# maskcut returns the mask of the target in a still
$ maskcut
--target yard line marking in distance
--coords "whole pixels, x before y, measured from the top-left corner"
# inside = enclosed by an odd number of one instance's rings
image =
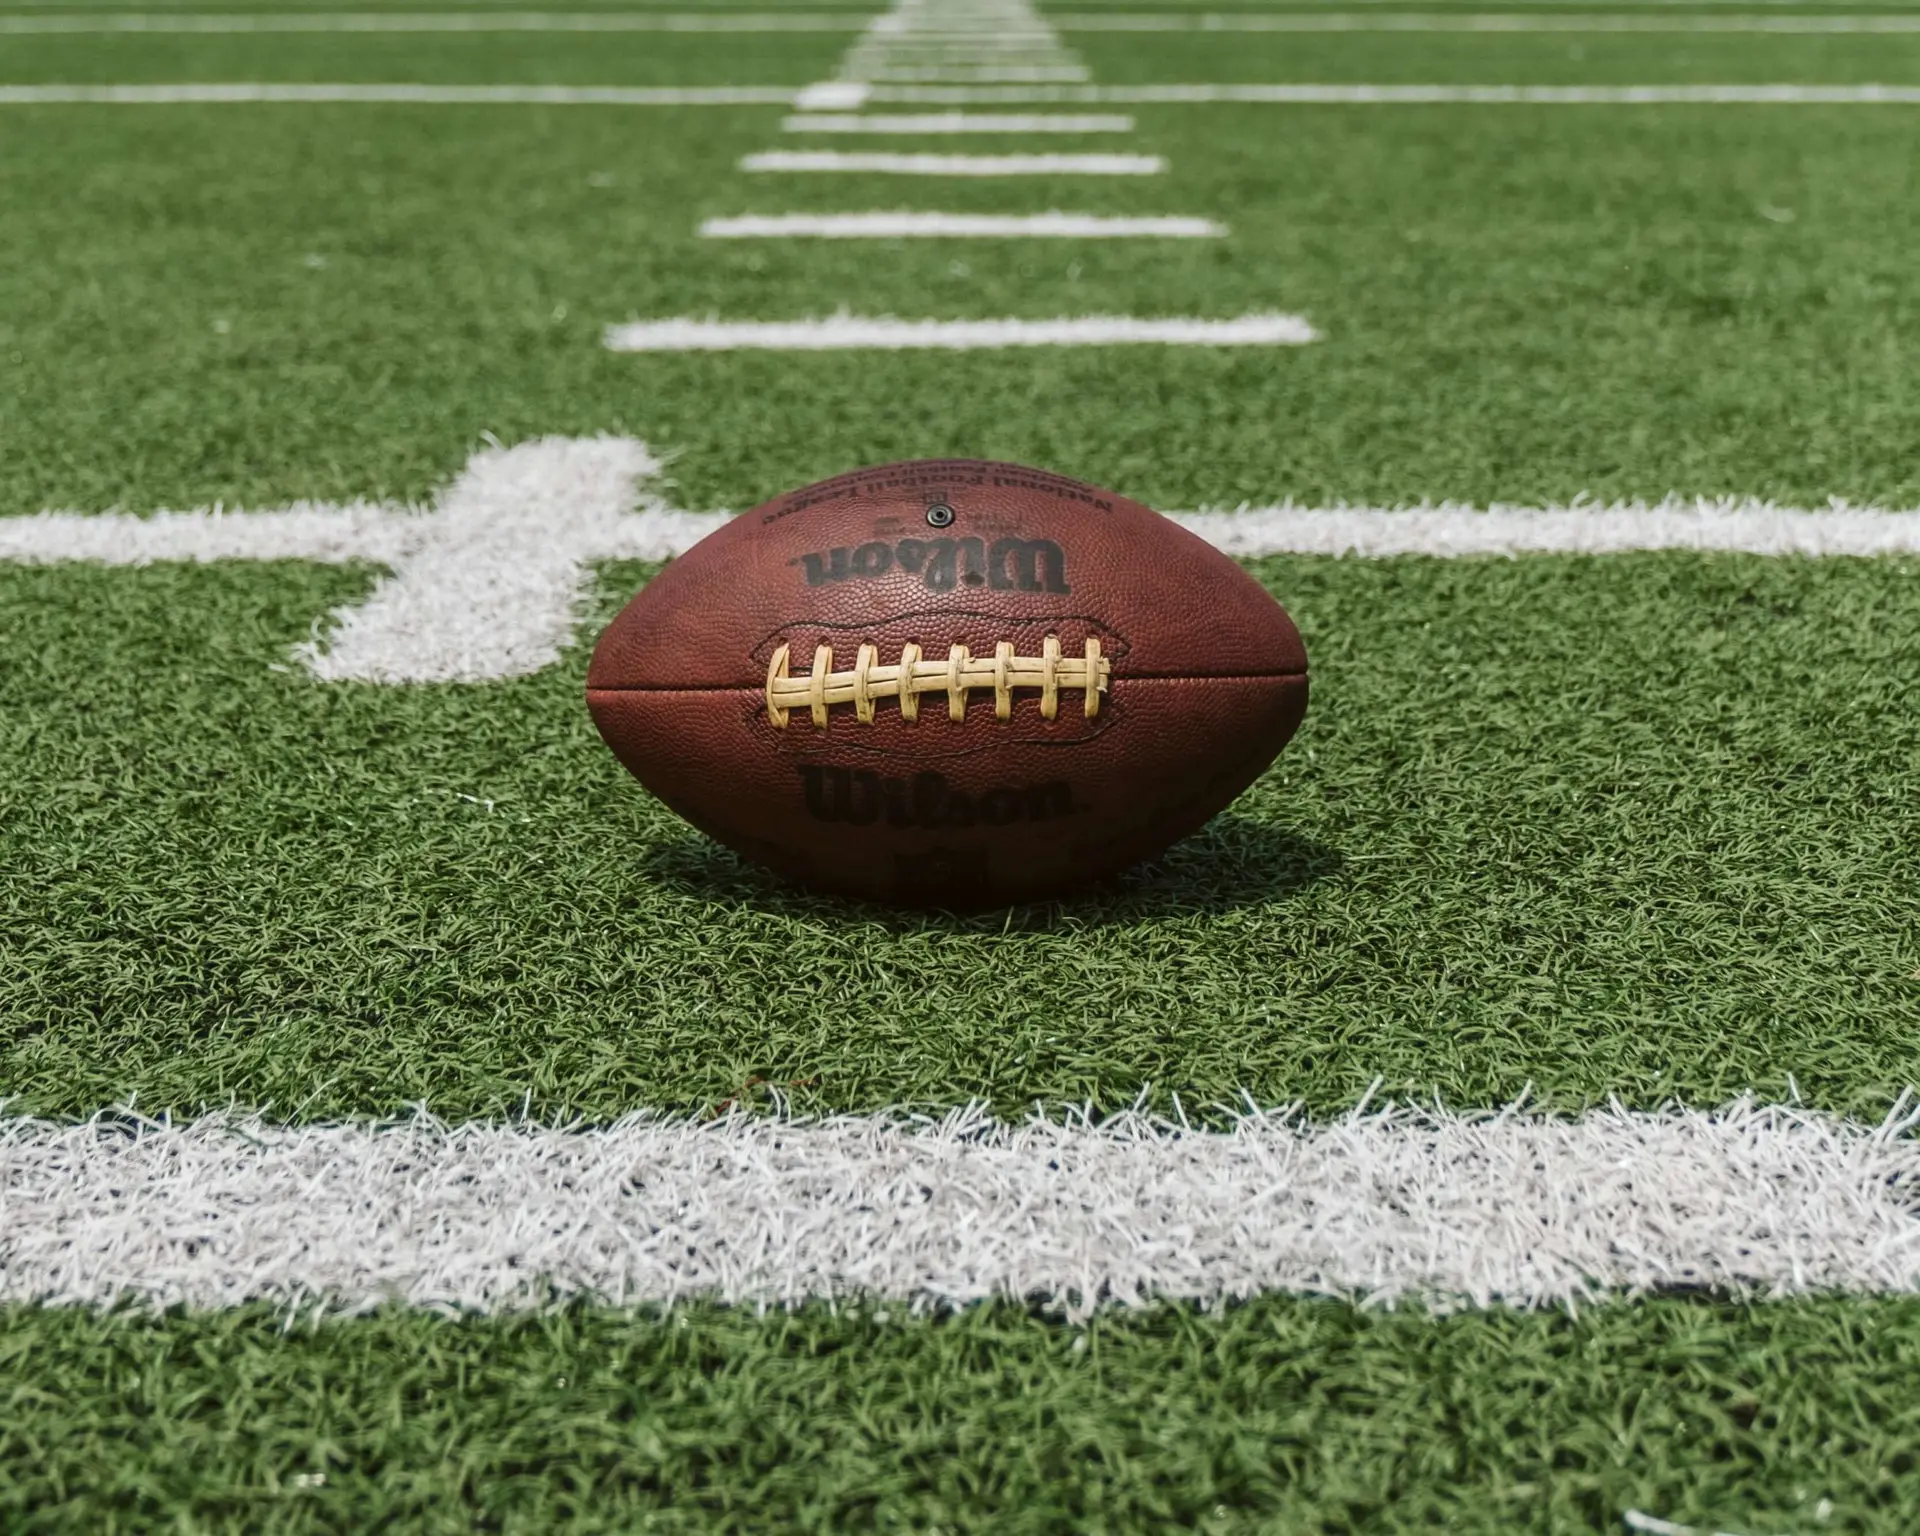
[[[542,1307],[563,1296],[629,1306],[701,1298],[746,1305],[860,1296],[937,1306],[1038,1298],[1071,1314],[1171,1297],[1209,1303],[1273,1292],[1339,1295],[1378,1305],[1436,1300],[1485,1306],[1573,1306],[1682,1286],[1739,1295],[1910,1294],[1920,1289],[1920,1226],[1908,1193],[1920,1180],[1911,1096],[1904,1095],[1879,1126],[1744,1100],[1717,1111],[1596,1109],[1576,1119],[1365,1107],[1317,1125],[1286,1109],[1209,1132],[1128,1112],[1104,1121],[997,1123],[975,1106],[934,1119],[851,1115],[806,1121],[736,1112],[704,1122],[639,1114],[591,1131],[483,1122],[284,1126],[221,1112],[175,1124],[113,1114],[102,1123],[0,1118],[0,1202],[8,1243],[0,1300],[58,1305],[223,1307],[258,1301],[355,1312],[391,1302],[486,1312]]]
[[[1001,61],[969,66],[941,63],[922,66],[903,63],[895,63],[873,70],[867,78],[874,84],[902,84],[950,82],[959,84],[999,82],[1066,83],[1084,82],[1087,78],[1085,67]]]
[[[883,103],[908,102],[957,106],[1029,105],[1244,104],[1311,105],[1672,105],[1920,105],[1920,85],[1678,84],[1600,86],[1540,85],[1245,83],[1088,86],[923,86],[909,90],[875,85],[870,99]]]
[[[865,105],[870,93],[870,87],[863,82],[841,80],[818,81],[801,89],[793,99],[793,106],[800,111],[823,111],[828,112],[857,111]]]
[[[768,151],[746,155],[740,162],[740,169],[747,172],[868,173],[956,177],[995,177],[1045,175],[1140,176],[1162,175],[1168,167],[1163,156],[1136,154],[1021,153],[996,155],[851,153],[832,151]]]
[[[1252,13],[1140,14],[1057,13],[1053,24],[1062,31],[1094,33],[1562,33],[1673,33],[1902,34],[1920,32],[1920,15],[1689,15],[1633,14],[1256,12]]]
[[[1148,319],[1099,315],[1035,320],[1014,318],[964,321],[910,320],[839,315],[823,319],[782,322],[725,322],[714,320],[675,319],[608,326],[605,339],[608,349],[623,352],[758,350],[803,351],[848,350],[965,350],[1047,346],[1106,346],[1128,344],[1195,346],[1260,346],[1309,344],[1322,338],[1304,317],[1273,312],[1226,319]]]
[[[794,114],[783,119],[782,130],[788,133],[883,135],[913,136],[970,134],[1075,135],[1132,133],[1135,125],[1132,116],[1109,114],[999,114],[957,112],[859,115],[826,113]]]
[[[1667,85],[1611,86],[1232,84],[1099,86],[860,87],[873,101],[970,106],[1067,104],[1484,105],[1920,105],[1920,85]],[[814,87],[764,86],[659,87],[220,82],[216,83],[0,85],[0,106],[71,105],[333,104],[610,106],[633,107],[798,105]],[[970,129],[814,129],[809,131],[993,131]]]
[[[0,105],[95,104],[120,105],[281,104],[521,105],[577,105],[622,107],[792,105],[797,91],[791,86],[641,87],[599,87],[524,85],[447,85],[384,83],[203,82],[158,84],[0,85]]]
[[[805,237],[835,239],[887,238],[1217,238],[1228,234],[1226,227],[1208,219],[1184,216],[1112,216],[1073,214],[1056,211],[1029,215],[960,214],[901,210],[837,214],[792,213],[711,218],[701,223],[700,235],[710,238],[786,238]]]
[[[975,0],[969,4],[948,0],[898,0],[889,10],[875,16],[841,61],[836,78],[843,81],[904,83],[1085,82],[1089,77],[1086,66],[1028,0]]]
[[[769,13],[499,12],[128,13],[0,16],[0,35],[64,34],[431,33],[621,33],[625,32],[716,33],[861,32],[869,18],[867,11]]]
[[[532,673],[555,661],[573,639],[576,609],[600,560],[662,560],[683,553],[729,519],[726,512],[685,512],[668,506],[655,490],[656,457],[634,438],[555,438],[476,453],[430,509],[301,503],[281,511],[239,512],[217,509],[145,515],[54,512],[0,519],[0,561],[138,566],[158,562],[292,559],[385,566],[365,599],[321,619],[319,639],[296,646],[293,660],[322,679],[393,684],[488,680]],[[1662,502],[1557,506],[1277,507],[1170,514],[1230,555],[1495,556],[1558,553],[1602,555],[1668,548],[1801,557],[1920,555],[1920,512],[1833,505],[1821,510],[1785,508],[1756,500]]]

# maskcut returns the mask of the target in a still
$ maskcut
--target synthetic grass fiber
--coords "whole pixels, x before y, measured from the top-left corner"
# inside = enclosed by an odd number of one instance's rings
[[[1003,1306],[927,1321],[871,1310],[768,1315],[692,1306],[664,1316],[571,1311],[532,1319],[447,1321],[405,1311],[314,1329],[259,1310],[166,1318],[0,1309],[0,1516],[17,1532],[595,1531],[1145,1530],[1508,1534],[1619,1531],[1625,1509],[1657,1510],[1712,1530],[1904,1534],[1919,1503],[1920,1302],[1839,1300],[1737,1307],[1689,1298],[1567,1314],[1379,1314],[1309,1299],[1272,1297],[1212,1315],[1179,1308],[1103,1316],[1077,1330]]]
[[[1399,108],[1164,107],[1135,109],[1140,131],[1086,142],[1168,156],[1166,177],[935,181],[880,176],[776,177],[736,173],[742,155],[819,142],[779,133],[780,109],[278,107],[6,108],[0,203],[0,358],[0,410],[9,424],[0,507],[15,512],[427,497],[490,431],[503,441],[620,430],[672,454],[682,507],[741,507],[853,465],[918,455],[975,454],[1049,466],[1169,507],[1273,502],[1522,502],[1734,494],[1818,507],[1832,495],[1889,507],[1920,505],[1912,250],[1920,240],[1915,107]],[[1302,314],[1328,339],[1310,348],[986,351],[957,364],[904,354],[624,356],[600,346],[604,326],[634,318],[805,319],[841,311],[912,318]],[[917,208],[947,211],[1214,217],[1233,231],[1224,241],[701,241],[707,217]],[[961,136],[930,147],[1006,151],[1018,145]]]

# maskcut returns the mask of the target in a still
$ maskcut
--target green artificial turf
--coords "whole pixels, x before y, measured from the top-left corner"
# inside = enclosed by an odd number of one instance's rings
[[[164,1318],[0,1310],[0,1523],[13,1533],[232,1532],[1147,1531],[1385,1533],[1620,1533],[1628,1509],[1750,1536],[1811,1532],[1904,1536],[1920,1503],[1920,1303],[1839,1299],[1744,1306],[1674,1298],[1580,1314],[1380,1314],[1312,1299],[1270,1298],[1208,1316],[1181,1307],[1103,1316],[1079,1331],[1000,1305],[928,1322],[868,1311],[755,1315],[694,1305],[658,1318],[590,1312],[457,1322],[398,1312],[311,1328],[259,1310]]]
[[[0,511],[283,503],[296,497],[426,496],[479,439],[624,430],[671,454],[683,506],[740,506],[854,464],[957,451],[1044,464],[1172,507],[1304,499],[1521,501],[1687,493],[1920,504],[1920,391],[1914,383],[1917,107],[1138,108],[1139,131],[1052,146],[1164,153],[1167,176],[942,182],[912,177],[747,175],[734,167],[747,152],[815,143],[779,133],[780,109],[267,107],[5,108],[9,152],[0,162],[0,406],[8,425]],[[634,317],[802,318],[841,310],[912,317],[1305,313],[1327,339],[1279,350],[1123,348],[945,355],[613,355],[599,345],[604,325]],[[904,208],[1032,212],[1202,214],[1231,226],[1224,241],[702,241],[699,221],[721,214]],[[892,147],[1006,151],[1007,143],[964,138]]]
[[[1920,1071],[1920,714],[1920,563],[1667,555],[1470,561],[1273,559],[1256,569],[1297,615],[1316,670],[1309,721],[1274,769],[1212,827],[1153,866],[1081,899],[972,919],[893,914],[799,895],[692,833],[631,782],[596,739],[582,703],[583,649],[530,680],[477,686],[321,685],[283,662],[317,617],[364,591],[366,574],[298,566],[0,569],[0,754],[11,766],[0,788],[1,1085],[20,1109],[75,1115],[130,1098],[149,1110],[240,1103],[298,1119],[390,1111],[423,1100],[439,1113],[614,1116],[641,1105],[700,1109],[756,1083],[786,1084],[802,1108],[1081,1102],[1291,1100],[1337,1111],[1382,1075],[1386,1092],[1489,1106],[1533,1088],[1544,1104],[1718,1102],[1749,1088],[1876,1116]],[[606,573],[603,612],[643,579],[631,565]]]
[[[1673,555],[1257,563],[1307,635],[1315,697],[1301,737],[1237,807],[1157,864],[1073,902],[956,921],[811,899],[720,852],[652,803],[597,742],[580,698],[584,652],[514,683],[400,688],[316,684],[288,653],[376,573],[296,564],[0,569],[0,1089],[7,1113],[257,1106],[290,1121],[403,1112],[556,1119],[784,1098],[805,1112],[986,1099],[997,1109],[1304,1099],[1316,1116],[1380,1092],[1473,1106],[1788,1097],[1871,1118],[1920,1073],[1920,562]],[[1170,506],[1724,494],[1920,506],[1915,108],[1137,107],[1137,132],[1077,140],[826,140],[782,134],[780,108],[0,107],[0,513],[429,496],[483,439],[621,431],[666,456],[680,506],[739,506],[861,461],[962,452],[1044,463]],[[1219,1312],[1104,1313],[1082,1330],[1002,1304],[935,1319],[716,1309],[455,1320],[396,1311],[314,1327],[262,1309],[166,1318],[0,1307],[0,1531],[563,1531],[1618,1532],[1628,1509],[1743,1536],[1910,1532],[1920,1501],[1920,1302],[1855,1296],[1753,1305],[1674,1295],[1566,1314],[1371,1312],[1276,1295]],[[831,76],[847,35],[5,38],[0,81],[222,79],[786,85]],[[1099,80],[1808,81],[1913,79],[1916,40],[1673,36],[1187,38],[1067,33]],[[1326,339],[1298,349],[639,357],[606,353],[602,327],[632,317],[804,318],[842,310],[913,317],[1306,313]],[[1222,241],[702,241],[711,215],[875,208],[1201,214],[1231,226]],[[744,174],[743,154],[795,148],[1154,152],[1167,176],[979,181]],[[651,573],[605,567],[583,638]],[[1251,0],[1103,0],[1080,9],[1244,9]]]

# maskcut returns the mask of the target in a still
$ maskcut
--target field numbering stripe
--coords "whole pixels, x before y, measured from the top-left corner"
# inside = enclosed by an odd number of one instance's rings
[[[1168,167],[1164,158],[1156,155],[1019,153],[995,155],[852,153],[824,151],[769,151],[746,155],[739,168],[748,172],[865,173],[963,177],[994,177],[1044,175],[1144,176],[1163,174]]]
[[[602,1129],[572,1131],[487,1122],[287,1127],[220,1113],[182,1123],[0,1119],[0,1300],[46,1304],[231,1306],[257,1301],[354,1311],[391,1303],[492,1311],[544,1306],[571,1296],[630,1306],[700,1297],[753,1305],[861,1295],[927,1306],[1036,1299],[1073,1313],[1167,1297],[1213,1302],[1271,1292],[1337,1294],[1377,1304],[1426,1300],[1529,1307],[1573,1305],[1663,1288],[1706,1286],[1735,1294],[1912,1293],[1920,1289],[1920,1144],[1909,1133],[1920,1114],[1905,1095],[1879,1126],[1743,1101],[1717,1111],[1599,1109],[1576,1119],[1364,1107],[1320,1125],[1289,1108],[1208,1132],[1131,1113],[1107,1119],[997,1123],[975,1106],[936,1119],[849,1115],[805,1122],[736,1113],[704,1122],[638,1115]]]
[[[1028,215],[961,214],[902,210],[838,214],[797,213],[710,218],[702,223],[699,233],[708,238],[786,238],[803,237],[837,239],[886,238],[1218,238],[1228,233],[1226,227],[1208,219],[1184,216],[1116,216],[1073,214],[1057,211]]]
[[[1305,317],[1272,312],[1225,319],[1147,319],[1100,315],[1034,320],[1014,318],[964,321],[908,320],[838,315],[823,319],[782,322],[725,322],[714,320],[674,319],[609,326],[604,339],[609,350],[624,352],[764,350],[795,351],[860,350],[965,350],[1047,346],[1106,346],[1124,344],[1199,346],[1260,346],[1305,344],[1321,339]]]
[[[783,120],[782,131],[790,133],[877,135],[1046,134],[1073,135],[1132,133],[1135,125],[1131,116],[1108,114],[1003,114],[952,112],[938,113],[853,115],[822,112],[791,115]]]

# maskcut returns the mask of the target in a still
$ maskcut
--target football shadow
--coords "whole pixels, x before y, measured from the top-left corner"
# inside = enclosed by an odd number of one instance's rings
[[[744,859],[716,843],[696,835],[648,848],[640,857],[641,873],[653,887],[696,901],[755,906],[800,918],[876,923],[899,932],[938,927],[1002,931],[1010,926],[1040,930],[1057,924],[1114,925],[1252,909],[1283,903],[1300,891],[1339,872],[1345,862],[1337,849],[1301,834],[1228,812],[1154,859],[1057,900],[966,913],[896,908],[815,893]]]

